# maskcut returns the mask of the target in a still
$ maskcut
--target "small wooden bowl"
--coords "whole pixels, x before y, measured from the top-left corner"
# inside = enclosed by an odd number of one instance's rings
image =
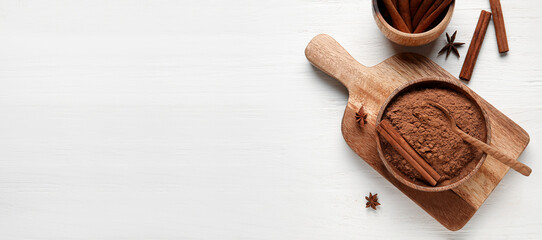
[[[409,82],[398,88],[388,97],[381,107],[377,116],[376,123],[377,127],[380,124],[385,110],[392,101],[398,96],[411,89],[421,87],[437,87],[450,89],[461,94],[474,103],[482,114],[486,128],[486,144],[490,143],[491,130],[488,118],[486,113],[470,92],[471,90],[461,84],[456,83],[450,80],[433,77],[434,78],[424,78]],[[376,134],[377,148],[380,158],[388,171],[398,180],[409,187],[422,191],[429,192],[437,192],[444,191],[455,188],[469,179],[478,171],[484,162],[487,155],[484,153],[473,170],[461,179],[449,185],[432,187],[428,185],[423,185],[415,183],[406,177],[398,170],[388,162],[388,161],[384,156],[381,144],[380,134]]]
[[[387,38],[391,41],[400,45],[409,46],[419,46],[427,44],[435,40],[443,33],[450,21],[452,16],[455,5],[455,1],[452,1],[445,15],[442,19],[436,26],[429,30],[422,33],[407,33],[400,31],[392,26],[385,20],[380,11],[378,4],[379,0],[372,0],[373,10],[373,15],[376,23],[378,27],[384,35]]]

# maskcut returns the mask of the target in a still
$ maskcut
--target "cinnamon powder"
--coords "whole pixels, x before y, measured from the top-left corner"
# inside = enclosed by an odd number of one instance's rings
[[[448,109],[450,113],[455,119],[458,127],[468,134],[482,141],[486,141],[486,127],[483,116],[478,107],[473,102],[463,95],[451,89],[437,88],[418,88],[403,93],[395,98],[384,111],[383,119],[388,119],[394,127],[406,140],[444,179],[437,186],[449,185],[461,179],[474,169],[481,158],[483,153],[466,142],[449,128],[448,120],[441,111],[425,103],[424,100],[431,100],[439,103]],[[382,139],[382,147],[385,158],[408,179],[418,184],[427,185],[420,174],[388,143]]]

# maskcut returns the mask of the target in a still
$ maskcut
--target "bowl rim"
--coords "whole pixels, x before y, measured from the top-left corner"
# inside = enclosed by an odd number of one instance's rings
[[[411,81],[410,81],[400,86],[393,91],[384,102],[380,109],[376,119],[376,127],[380,122],[384,112],[390,103],[399,93],[421,84],[431,84],[431,82],[448,84],[453,86],[462,90],[465,96],[475,103],[475,104],[481,111],[486,127],[486,143],[490,145],[491,139],[491,128],[488,116],[485,110],[474,96],[474,92],[463,84],[446,78],[436,77],[426,77]],[[455,188],[470,179],[481,167],[487,158],[487,154],[483,153],[478,163],[472,171],[460,180],[448,185],[434,187],[418,185],[404,178],[402,174],[386,160],[383,153],[380,141],[380,134],[376,134],[375,140],[376,138],[377,150],[380,158],[386,168],[397,180],[411,188],[422,191],[429,192],[437,192],[449,190]]]
[[[432,35],[437,34],[439,30],[442,26],[440,25],[445,25],[444,28],[445,28],[449,21],[446,21],[445,18],[451,18],[451,16],[455,7],[455,2],[457,1],[453,0],[452,2],[449,6],[445,16],[440,22],[440,23],[435,26],[431,30],[420,33],[406,33],[399,30],[389,24],[383,17],[378,6],[378,1],[380,0],[374,0],[372,1],[373,9],[373,13],[379,13],[375,15],[386,28],[391,29],[389,30],[395,33],[395,34],[402,35],[406,37],[417,37],[419,38]]]

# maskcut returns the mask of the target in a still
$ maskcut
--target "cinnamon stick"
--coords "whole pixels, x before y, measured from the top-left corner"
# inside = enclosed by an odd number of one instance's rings
[[[482,10],[472,39],[463,65],[459,76],[461,80],[462,79],[467,81],[471,78],[476,61],[488,27],[489,22],[491,18],[491,13],[487,11]]]
[[[435,9],[435,10],[430,13],[431,14],[426,17],[422,18],[422,19],[417,26],[414,32],[415,33],[420,33],[425,31],[438,17],[451,3],[454,0],[444,0],[440,2],[440,4]],[[437,4],[433,5],[436,6]]]
[[[397,6],[398,5],[399,12],[402,18],[406,24],[409,30],[409,33],[413,31],[411,23],[410,9],[409,2],[408,0],[398,0]]]
[[[412,19],[415,15],[419,7],[423,0],[410,0],[410,13]]]
[[[393,0],[382,0],[385,5],[391,17],[392,21],[394,27],[401,31],[408,33],[410,33],[410,31],[408,27],[399,13],[395,7],[392,1]]]
[[[423,18],[419,21],[423,21],[426,18],[437,9],[444,0],[435,0],[435,1],[431,6],[425,13],[422,17]]]
[[[432,178],[438,182],[441,180],[441,176],[419,155],[401,135],[391,124],[388,120],[383,120],[380,124],[397,142],[404,149],[410,154],[419,165],[423,167],[425,171],[430,174]]]
[[[415,29],[425,14],[432,5],[435,0],[423,0],[423,1],[420,5],[416,13],[412,19],[412,25],[414,29]]]
[[[377,125],[377,130],[391,146],[411,164],[422,176],[431,186],[436,186],[437,182],[416,160],[395,140],[397,136],[392,137],[392,135],[384,129],[382,124]]]
[[[509,50],[506,32],[500,1],[501,0],[489,0],[493,17],[493,21],[495,28],[496,35],[499,52],[502,53],[508,52]]]

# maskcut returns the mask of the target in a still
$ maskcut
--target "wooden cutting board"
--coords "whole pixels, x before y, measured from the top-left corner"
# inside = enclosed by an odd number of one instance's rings
[[[385,99],[398,87],[410,81],[425,77],[435,77],[446,78],[459,82],[456,78],[432,61],[425,57],[414,53],[404,53],[395,55],[372,67],[364,66],[351,57],[334,39],[327,35],[322,34],[315,37],[306,48],[305,54],[311,63],[333,77],[339,80],[348,88],[349,96],[348,102],[342,121],[342,133],[348,145],[372,167],[450,231],[459,230],[467,223],[488,197],[510,168],[488,155],[485,162],[474,176],[463,184],[456,188],[448,191],[432,193],[415,190],[404,185],[394,178],[386,169],[381,161],[377,152],[375,123],[378,112]],[[481,107],[486,110],[492,130],[491,145],[501,149],[513,158],[519,157],[529,142],[529,135],[518,125],[474,92],[473,96],[481,103]],[[367,124],[361,129],[355,119],[355,114],[362,104],[367,115]]]

